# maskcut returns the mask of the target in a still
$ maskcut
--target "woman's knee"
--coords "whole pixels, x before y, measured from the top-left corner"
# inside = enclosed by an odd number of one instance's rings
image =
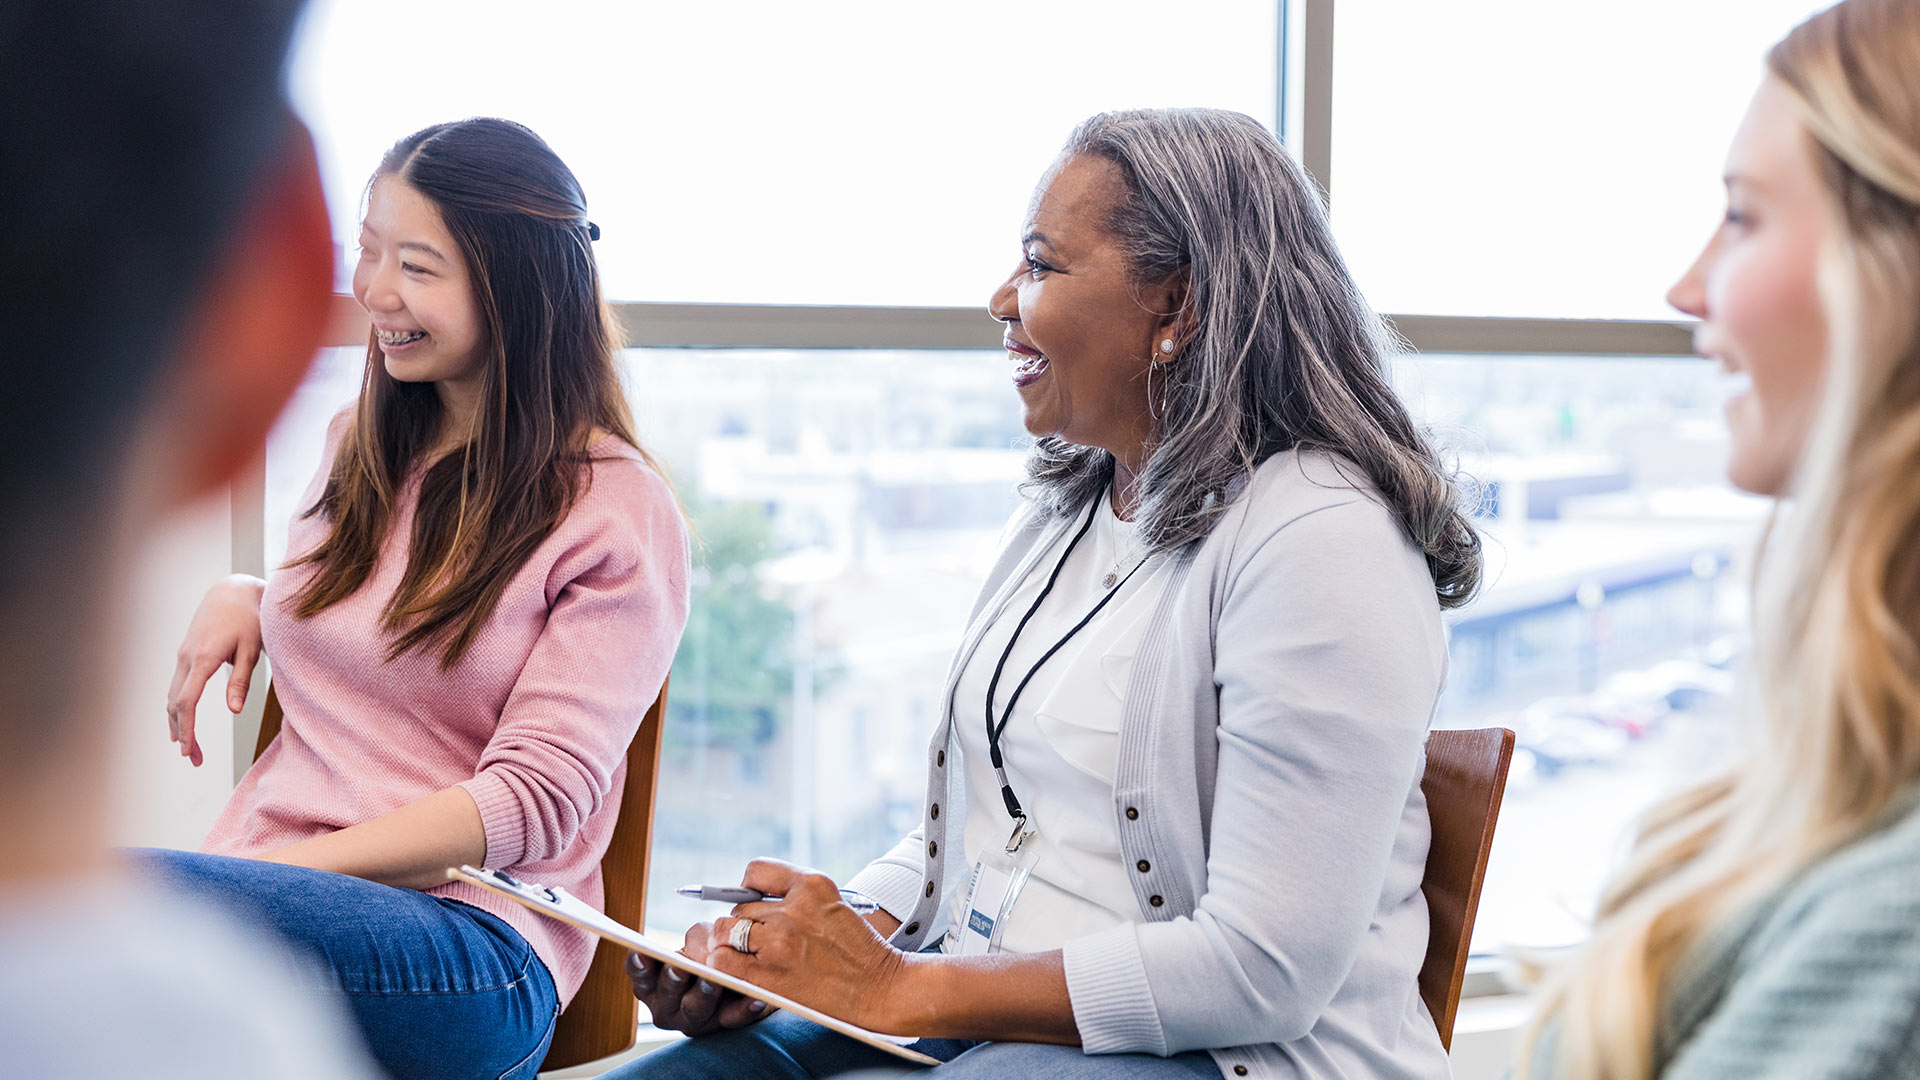
[[[130,852],[139,866],[185,897],[219,907],[240,920],[270,932],[295,945],[330,956],[344,943],[361,942],[371,946],[370,936],[362,928],[368,915],[378,909],[385,895],[399,890],[339,874],[249,859],[161,849],[140,849]]]
[[[179,851],[143,850],[131,854],[178,893],[222,908],[243,921],[270,932],[330,968],[347,994],[476,993],[508,987],[526,976],[529,965],[538,963],[525,939],[494,915],[409,889],[400,889],[341,874],[257,860]]]
[[[186,884],[191,882],[220,879],[228,868],[224,864],[233,861],[223,857],[188,851],[160,848],[127,848],[122,851],[140,872],[161,877],[172,883]]]
[[[558,1007],[551,976],[525,939],[500,917],[468,905],[331,872],[239,858],[168,850],[130,851],[135,863],[177,893],[218,907],[283,939],[307,960],[316,978],[343,994],[377,1060],[392,1074],[436,1078],[441,1064],[458,1061],[460,1070],[443,1075],[467,1076],[480,1064],[484,1075],[513,1076],[539,1067]]]

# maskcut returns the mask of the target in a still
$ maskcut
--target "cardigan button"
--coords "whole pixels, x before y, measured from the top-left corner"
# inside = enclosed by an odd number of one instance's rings
[[[909,935],[917,933],[921,924],[917,921],[907,924],[904,929],[905,933]]]
[[[938,849],[937,841],[929,841],[928,846],[928,853],[930,857],[936,856]]]
[[[1148,860],[1142,859],[1136,863],[1137,870],[1142,873],[1146,873],[1150,871],[1150,864]]]
[[[1149,898],[1149,902],[1151,906],[1157,908],[1164,905],[1164,898],[1159,895],[1154,895]]]
[[[1249,1071],[1245,1065],[1235,1065],[1233,1070],[1236,1076],[1247,1076]]]
[[[938,750],[936,757],[936,767],[943,767],[945,760],[945,750]]]
[[[930,807],[930,818],[937,820],[939,816],[939,807],[937,803],[933,803]]]
[[[1139,811],[1133,807],[1128,807],[1125,811],[1125,815],[1128,820],[1137,820],[1139,817]]]
[[[931,898],[933,896],[935,887],[931,881],[928,881],[925,886],[924,894],[927,898]]]

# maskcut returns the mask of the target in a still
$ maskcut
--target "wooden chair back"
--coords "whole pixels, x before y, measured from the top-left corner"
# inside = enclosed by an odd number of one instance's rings
[[[622,799],[610,843],[601,863],[606,915],[626,925],[643,929],[651,842],[668,687],[663,683],[657,701],[650,707],[628,751]],[[540,1071],[568,1068],[626,1051],[636,1043],[639,1006],[624,970],[625,950],[602,939],[581,988],[558,1019],[554,1036]],[[254,756],[256,761],[279,731],[285,714],[270,684]]]
[[[1501,728],[1465,730],[1434,730],[1427,739],[1425,769],[1422,781],[1431,819],[1431,843],[1422,885],[1430,911],[1430,942],[1419,976],[1419,990],[1439,1030],[1443,1045],[1450,1049],[1476,912],[1514,746],[1514,732]]]

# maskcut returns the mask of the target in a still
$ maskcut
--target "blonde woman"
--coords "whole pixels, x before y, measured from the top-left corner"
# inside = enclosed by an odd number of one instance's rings
[[[1804,22],[1779,44],[1729,155],[1727,219],[1669,299],[1700,322],[1698,351],[1751,378],[1752,389],[1729,404],[1735,484],[1781,498],[1756,588],[1754,747],[1732,774],[1677,797],[1651,816],[1631,862],[1606,894],[1591,946],[1549,994],[1523,1054],[1522,1078],[1571,1080],[1920,1077],[1920,594],[1920,19],[1916,0],[1848,0]]]

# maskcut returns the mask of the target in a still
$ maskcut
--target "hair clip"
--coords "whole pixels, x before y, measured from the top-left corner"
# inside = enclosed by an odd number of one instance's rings
[[[586,228],[591,241],[598,241],[601,237],[601,231],[599,226],[589,220],[586,224]]]

